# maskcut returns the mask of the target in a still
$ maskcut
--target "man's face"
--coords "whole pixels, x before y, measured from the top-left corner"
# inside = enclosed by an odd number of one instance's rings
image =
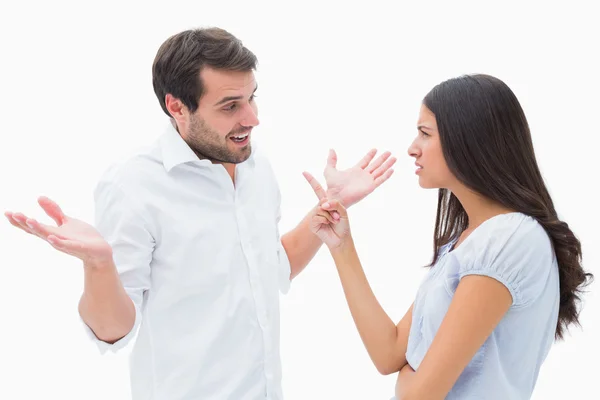
[[[214,162],[235,164],[243,162],[248,159],[251,153],[251,145],[250,141],[252,128],[260,124],[257,115],[257,107],[254,99],[257,86],[253,72],[243,72],[223,71],[205,67],[200,74],[204,87],[204,92],[199,102],[199,106],[195,113],[189,115],[187,132],[182,136],[188,144],[200,158],[208,159]]]

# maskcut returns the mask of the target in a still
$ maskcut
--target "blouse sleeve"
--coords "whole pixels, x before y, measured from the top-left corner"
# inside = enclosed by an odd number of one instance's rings
[[[554,254],[549,236],[540,224],[534,218],[518,213],[511,213],[497,216],[481,225],[470,235],[476,235],[468,241],[463,242],[464,246],[459,273],[459,279],[469,275],[479,275],[491,277],[504,285],[510,292],[513,300],[512,307],[514,308],[528,305],[540,296],[550,276],[551,269],[554,265]]]

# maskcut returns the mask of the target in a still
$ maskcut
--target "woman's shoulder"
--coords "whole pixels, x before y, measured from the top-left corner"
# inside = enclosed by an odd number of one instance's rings
[[[466,250],[476,248],[494,252],[505,251],[518,252],[520,248],[529,252],[533,251],[540,252],[551,252],[552,248],[550,239],[544,227],[533,217],[519,212],[513,212],[497,215],[483,222],[480,226],[476,228],[463,244]]]
[[[487,275],[495,278],[505,284],[512,293],[515,304],[525,304],[532,300],[543,290],[545,279],[555,268],[556,261],[551,241],[543,226],[533,217],[520,213],[500,214],[488,220],[481,225],[456,249],[455,254],[459,261],[461,277],[472,274]]]

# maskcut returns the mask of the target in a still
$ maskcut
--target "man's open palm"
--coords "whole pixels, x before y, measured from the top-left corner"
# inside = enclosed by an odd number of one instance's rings
[[[53,201],[45,197],[39,197],[38,202],[47,215],[51,217],[55,222],[57,226],[43,224],[32,218],[27,217],[21,213],[6,212],[5,215],[11,224],[30,234],[37,236],[45,240],[58,250],[76,257],[85,262],[104,263],[110,261],[112,257],[112,249],[95,228],[88,224],[80,220],[66,216],[59,206]]]
[[[339,199],[345,208],[347,208],[358,202],[371,193],[384,182],[390,178],[394,170],[391,168],[396,161],[396,157],[390,157],[391,153],[387,152],[382,153],[377,159],[373,161],[377,151],[374,149],[370,151],[357,163],[353,167],[343,170],[337,170],[337,156],[334,150],[330,150],[326,166],[324,172],[325,181],[327,186],[327,197]]]

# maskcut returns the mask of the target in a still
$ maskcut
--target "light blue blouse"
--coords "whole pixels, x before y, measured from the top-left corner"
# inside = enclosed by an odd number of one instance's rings
[[[464,370],[446,398],[450,400],[460,399],[513,400],[530,399],[542,364],[553,344],[559,309],[559,285],[558,266],[551,242],[543,227],[533,218],[520,213],[501,214],[487,220],[473,231],[456,249],[450,251],[453,242],[441,249],[441,257],[430,270],[419,288],[415,301],[406,357],[412,368],[417,370],[433,340],[451,302],[458,284],[462,277],[469,275],[485,275],[495,279],[507,287],[514,299],[510,309]]]

